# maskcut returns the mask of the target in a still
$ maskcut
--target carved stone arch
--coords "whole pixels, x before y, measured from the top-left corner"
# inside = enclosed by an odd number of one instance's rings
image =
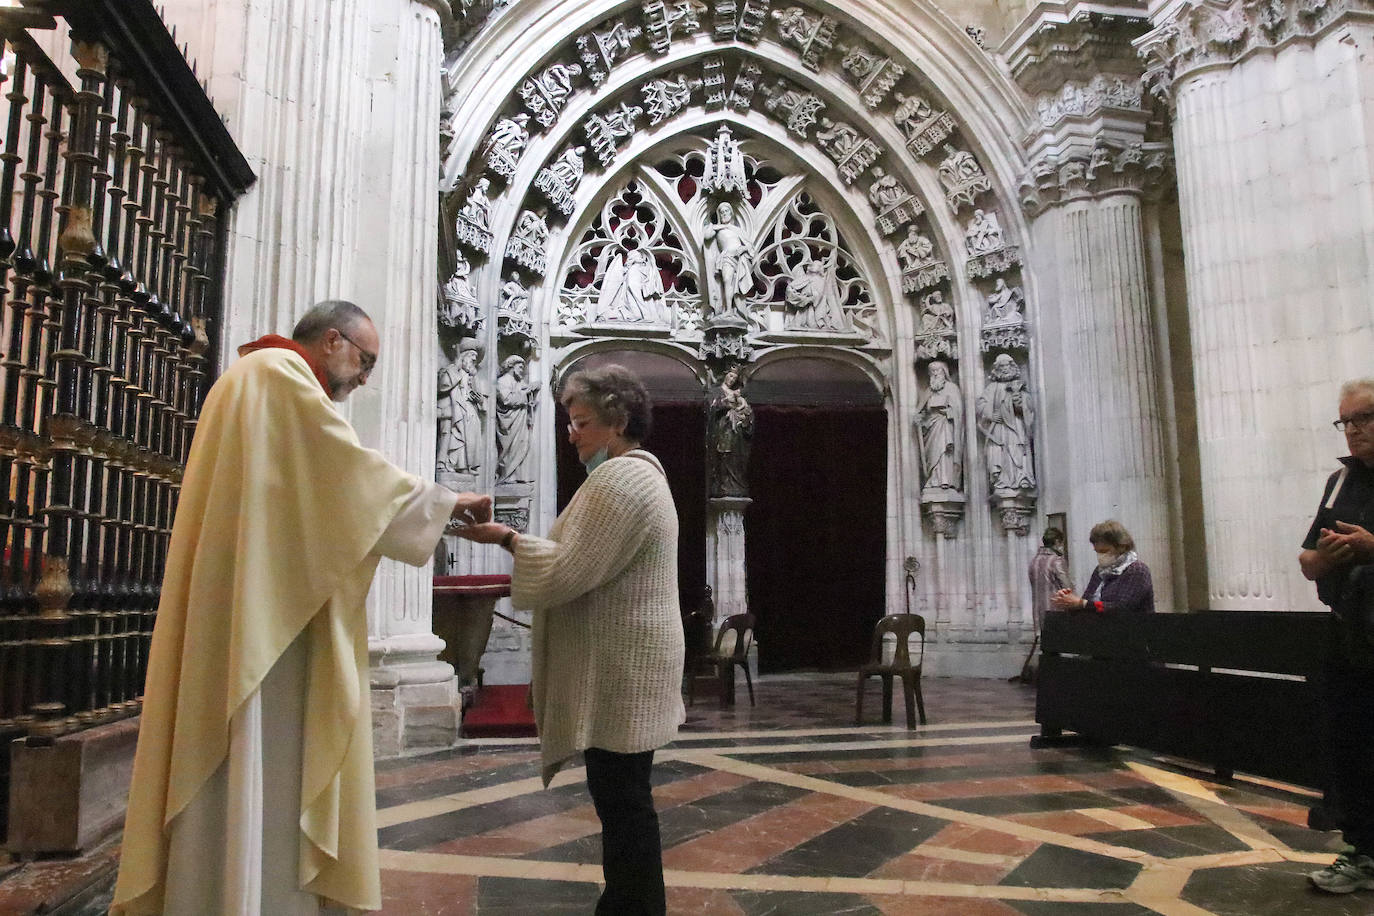
[[[602,353],[620,351],[641,351],[665,357],[677,361],[690,371],[701,386],[703,394],[710,383],[710,374],[707,366],[692,349],[672,341],[649,339],[599,338],[576,342],[557,352],[552,362],[551,387],[556,394],[570,370],[580,361],[586,357]]]
[[[884,404],[890,404],[892,392],[880,361],[871,354],[858,350],[802,344],[773,347],[759,352],[743,374],[746,384],[753,375],[766,367],[798,358],[825,359],[845,364],[854,368],[870,381]]]

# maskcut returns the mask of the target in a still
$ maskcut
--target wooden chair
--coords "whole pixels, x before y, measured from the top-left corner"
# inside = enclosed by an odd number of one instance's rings
[[[915,713],[918,709],[921,725],[927,723],[920,683],[923,659],[925,622],[922,616],[914,614],[897,614],[882,618],[875,626],[871,649],[871,660],[860,667],[858,675],[855,725],[862,724],[863,698],[866,681],[871,676],[881,677],[883,689],[883,723],[892,723],[893,677],[902,677],[908,729],[916,727]],[[889,632],[896,636],[896,647],[891,664],[882,662],[883,638]],[[917,660],[914,665],[910,659],[909,642],[912,632],[920,635],[920,648]]]
[[[756,705],[748,663],[748,652],[751,647],[756,620],[754,614],[735,614],[722,622],[709,663],[714,665],[720,678],[722,706],[734,705],[735,682],[734,669],[737,665],[743,669],[752,707]],[[689,684],[689,706],[694,700],[694,679]]]

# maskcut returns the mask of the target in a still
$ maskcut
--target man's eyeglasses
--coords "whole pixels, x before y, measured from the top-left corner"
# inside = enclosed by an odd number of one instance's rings
[[[1344,432],[1348,426],[1353,426],[1363,428],[1369,426],[1371,422],[1374,422],[1374,410],[1370,410],[1354,414],[1349,417],[1344,417],[1332,422],[1333,427],[1339,431]]]
[[[369,373],[375,368],[377,361],[377,354],[370,352],[358,344],[342,331],[336,328],[341,338],[350,344],[358,350],[360,354],[360,364],[363,373]]]

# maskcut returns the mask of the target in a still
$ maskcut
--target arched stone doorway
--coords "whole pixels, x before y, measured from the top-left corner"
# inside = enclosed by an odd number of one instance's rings
[[[757,616],[760,671],[851,668],[865,659],[874,623],[886,612],[884,566],[886,551],[888,419],[881,390],[858,367],[824,356],[800,356],[763,363],[749,377],[745,392],[755,410],[756,424],[749,478],[752,503],[746,515],[747,573],[750,608]]]
[[[573,358],[559,374],[560,383],[570,372],[617,363],[636,373],[646,385],[653,403],[653,426],[645,447],[658,457],[665,469],[679,517],[679,548],[678,552],[679,598],[684,612],[699,605],[706,576],[705,531],[705,407],[703,385],[694,368],[671,355],[639,349],[602,349]],[[553,433],[556,444],[557,510],[561,512],[586,476],[566,435],[568,416],[561,404],[555,404]]]

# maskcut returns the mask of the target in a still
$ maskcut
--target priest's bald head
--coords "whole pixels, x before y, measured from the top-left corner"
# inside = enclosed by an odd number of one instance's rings
[[[327,300],[313,306],[297,323],[292,334],[292,339],[306,349],[324,370],[331,399],[337,402],[345,400],[352,391],[366,383],[377,362],[379,346],[378,332],[369,317],[358,305],[342,300]]]

